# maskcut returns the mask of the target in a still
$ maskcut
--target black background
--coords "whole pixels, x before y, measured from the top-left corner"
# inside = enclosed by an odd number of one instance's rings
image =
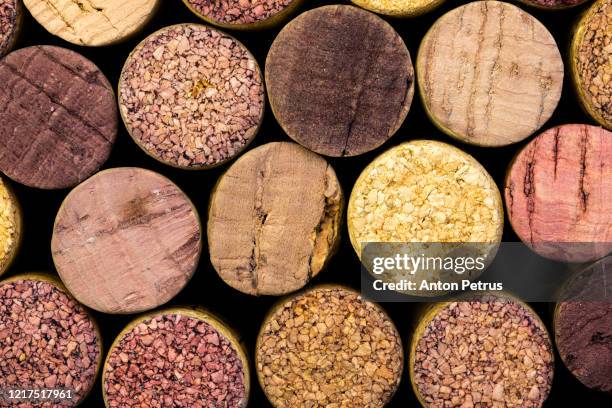
[[[242,334],[252,358],[257,334],[264,315],[277,299],[268,297],[257,298],[239,293],[223,283],[212,268],[205,244],[199,267],[187,287],[169,305],[202,305],[224,317]],[[13,184],[24,211],[25,225],[25,237],[20,255],[7,275],[32,271],[54,271],[50,250],[50,244],[54,218],[68,190],[54,191],[41,191]],[[28,15],[18,47],[40,44],[50,44],[70,48],[86,56],[98,65],[116,88],[121,69],[129,52],[147,35],[165,26],[178,23],[200,21],[178,0],[162,0],[162,6],[153,21],[137,36],[120,45],[100,48],[88,48],[75,46],[49,34]],[[162,165],[150,158],[138,148],[120,123],[118,139],[110,158],[104,167],[137,166],[154,170],[167,176],[186,192],[194,202],[204,223],[210,191],[215,182],[228,165],[215,169],[195,172],[178,170]],[[385,149],[407,140],[424,138],[440,140],[458,145],[455,141],[444,135],[427,119],[417,92],[407,119],[395,136],[382,147],[362,156],[351,158],[330,159],[348,196],[356,179],[363,168]],[[567,56],[572,27],[579,15],[588,6],[561,11],[544,11],[521,6],[544,23],[556,39],[566,62],[566,79],[561,102],[554,115],[544,128],[566,123],[593,123],[579,108],[570,82]],[[545,407],[579,406],[584,407],[612,407],[612,396],[589,390],[574,379],[561,362],[556,354],[557,368],[551,393]],[[344,283],[358,289],[360,284],[360,264],[350,245],[344,226],[341,249],[329,265],[311,284],[326,282]],[[421,38],[437,18],[447,11],[466,2],[451,0],[433,12],[415,19],[401,20],[387,19],[401,35],[408,47],[414,63]],[[506,169],[514,154],[529,140],[515,145],[501,148],[481,148],[464,145],[460,146],[478,159],[492,175],[501,189]],[[232,33],[255,55],[263,70],[267,52],[279,29],[260,33]],[[388,311],[401,333],[406,348],[414,321],[412,313],[416,305],[409,303],[387,303],[382,306]],[[114,316],[93,312],[101,327],[106,351],[119,331],[135,316]],[[268,106],[263,126],[251,147],[272,141],[289,140],[274,118]],[[406,367],[400,387],[389,407],[417,407],[418,403],[409,383]],[[259,386],[251,362],[252,384],[250,407],[263,408],[270,406]],[[85,407],[103,407],[99,378],[93,392],[84,403]],[[532,304],[550,328],[551,304]],[[306,0],[305,9],[327,4],[344,3],[349,1]],[[506,220],[504,241],[518,241]]]

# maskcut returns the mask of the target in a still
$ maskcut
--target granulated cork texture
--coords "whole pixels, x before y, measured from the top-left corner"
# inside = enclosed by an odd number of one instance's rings
[[[339,408],[360,407],[366,408],[383,407],[391,398],[399,384],[403,362],[402,346],[399,335],[392,322],[379,307],[361,298],[357,292],[339,287],[321,286],[289,299],[273,311],[264,324],[259,335],[256,353],[256,365],[261,385],[272,404],[278,408],[311,407]]]
[[[563,8],[575,6],[585,2],[586,0],[522,0],[525,4],[534,5],[543,8],[550,8],[554,9],[559,8]]]
[[[581,95],[585,104],[592,109],[600,119],[601,124],[612,130],[612,28],[612,0],[600,0],[589,10],[588,17],[581,22],[583,31],[577,45],[577,53],[574,57],[573,63],[577,65],[577,71]]]
[[[266,144],[245,154],[223,175],[212,195],[209,213],[208,230],[209,249],[213,266],[226,283],[243,292],[255,295],[281,295],[300,289],[325,266],[335,251],[339,241],[343,203],[343,195],[334,170],[324,159],[296,144],[283,142]]]
[[[500,146],[518,142],[533,134],[551,117],[560,99],[563,83],[564,69],[562,59],[554,38],[540,22],[514,5],[498,1],[477,1],[454,9],[439,19],[428,32],[420,47],[417,62],[417,71],[422,98],[434,123],[448,134],[470,144],[486,146]]]
[[[110,351],[105,365],[103,387],[108,408],[168,407],[211,408],[244,408],[248,397],[246,393],[243,362],[233,345],[225,336],[208,323],[197,319],[179,314],[163,314],[143,321],[123,335]]]
[[[37,401],[15,405],[0,401],[0,406],[5,407],[63,408],[75,406],[83,400],[93,386],[100,365],[101,343],[93,322],[83,307],[53,283],[29,278],[0,283],[0,374],[0,389],[60,389],[73,391],[73,398],[55,402],[51,400]]]
[[[162,29],[142,42],[130,56],[121,75],[119,100],[122,116],[131,135],[142,148],[155,158],[171,165],[188,168],[202,168],[219,164],[234,157],[255,137],[262,119],[264,107],[264,89],[260,71],[254,58],[237,40],[217,30],[196,24],[183,24]]]
[[[0,179],[0,276],[4,271],[7,263],[10,259],[18,242],[20,231],[18,230],[19,226],[19,217],[17,205],[13,195],[11,194],[1,178]]]
[[[19,2],[21,0],[0,0],[0,58],[4,56],[7,53],[14,43],[15,38],[18,32],[21,18],[22,8]]]
[[[187,0],[188,3],[200,14],[204,17],[220,23],[231,24],[250,24],[268,19],[276,15],[290,5],[295,0],[223,0],[219,1],[213,0]]]
[[[411,362],[411,374],[414,388],[424,406],[429,408],[456,407],[466,408],[483,407],[534,408],[543,406],[551,387],[554,368],[552,346],[544,326],[531,310],[513,300],[491,297],[482,300],[447,304],[437,311],[417,339]]]

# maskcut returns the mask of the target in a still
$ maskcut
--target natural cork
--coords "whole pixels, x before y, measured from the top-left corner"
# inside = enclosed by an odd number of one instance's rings
[[[135,313],[151,309],[167,302],[185,286],[195,271],[201,251],[201,231],[199,217],[193,205],[185,194],[167,178],[148,170],[133,168],[118,168],[101,172],[80,185],[67,196],[56,218],[51,246],[55,266],[65,285],[80,302],[93,309],[106,313]]]
[[[303,13],[288,24],[279,34],[272,45],[267,57],[265,75],[271,107],[276,118],[284,130],[292,139],[317,153],[334,157],[359,155],[379,147],[397,131],[403,122],[411,105],[414,88],[413,68],[409,53],[402,39],[392,27],[378,16],[355,7],[343,5],[334,5],[317,8]]]
[[[325,266],[335,251],[339,240],[343,203],[343,194],[334,170],[324,159],[294,143],[281,142],[267,144],[250,151],[233,164],[221,178],[213,192],[209,209],[208,238],[211,262],[223,280],[234,288],[251,295],[281,295],[300,289]]]
[[[377,305],[364,299],[355,290],[333,285],[317,287],[283,301],[273,308],[261,328],[256,347],[256,367],[260,384],[274,408],[315,407],[337,408],[344,407],[381,408],[389,402],[399,385],[403,367],[403,353],[399,333],[386,313]]]
[[[20,208],[16,198],[8,185],[0,177],[0,275],[2,275],[9,267],[18,249],[21,236],[21,217]]]
[[[150,21],[162,0],[24,0],[25,5],[36,20],[49,32],[73,44],[84,46],[104,46],[114,44],[126,39],[138,32]]]
[[[509,168],[505,183],[505,199],[509,220],[520,239],[542,256],[565,262],[585,262],[597,259],[612,251],[612,195],[612,167],[609,162],[612,155],[612,133],[596,126],[571,124],[552,128],[539,135],[522,149]]]
[[[35,46],[17,50],[0,60],[0,114],[0,170],[11,179],[31,187],[46,189],[56,189],[72,187],[95,173],[107,160],[116,137],[118,122],[116,100],[110,83],[101,71],[89,60],[70,50],[52,46]]]
[[[612,131],[612,28],[612,0],[599,0],[589,9],[579,23],[573,37],[570,53],[571,66],[574,81],[581,104],[590,115],[600,124]]]
[[[376,13],[396,17],[416,17],[431,11],[441,5],[446,0],[351,0],[353,4]]]
[[[527,5],[542,9],[550,9],[554,10],[563,9],[574,7],[584,3],[589,0],[518,0]]]
[[[533,134],[550,118],[560,99],[563,83],[564,69],[561,55],[553,37],[539,21],[514,5],[498,1],[477,1],[457,8],[442,16],[427,33],[420,47],[417,60],[417,73],[421,96],[428,114],[434,123],[447,134],[464,142],[482,146],[502,146],[518,142]]]
[[[7,54],[14,46],[20,32],[23,21],[23,8],[21,0],[0,0],[0,58]]]

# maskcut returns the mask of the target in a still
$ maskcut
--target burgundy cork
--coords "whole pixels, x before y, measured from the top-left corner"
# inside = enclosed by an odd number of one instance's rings
[[[102,72],[91,62],[73,51],[53,46],[35,46],[13,52],[0,61],[0,153],[0,170],[15,181],[33,187],[45,189],[56,189],[74,186],[96,172],[109,156],[117,131],[117,110],[115,98],[111,85]]]
[[[510,221],[520,239],[542,256],[557,260],[571,262],[583,262],[599,258],[612,250],[612,175],[612,133],[602,128],[586,125],[571,124],[553,128],[542,133],[523,148],[510,167],[505,184],[505,200]]]

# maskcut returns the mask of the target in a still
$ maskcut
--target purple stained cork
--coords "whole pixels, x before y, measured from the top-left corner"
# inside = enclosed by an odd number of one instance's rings
[[[23,16],[23,8],[20,0],[0,0],[0,58],[4,56],[14,45],[18,34],[20,30]]]
[[[218,0],[214,1],[208,0],[186,0],[187,4],[201,16],[205,19],[214,22],[222,24],[239,25],[256,23],[262,21],[272,18],[280,13],[297,0]]]

